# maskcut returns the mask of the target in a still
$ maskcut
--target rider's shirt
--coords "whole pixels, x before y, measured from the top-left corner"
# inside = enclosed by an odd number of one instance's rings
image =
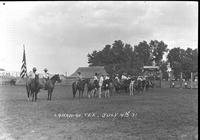
[[[97,82],[98,80],[97,76],[94,76],[94,82],[96,80]]]
[[[127,77],[124,75],[122,75],[121,79],[123,80],[127,80]]]
[[[48,79],[49,77],[49,73],[45,72],[43,74],[43,78]]]
[[[36,71],[35,73],[32,71],[30,71],[28,75],[29,78],[31,79],[35,79]]]
[[[81,74],[77,76],[78,80],[82,80],[82,75]]]
[[[138,77],[137,80],[142,81],[142,78]]]
[[[115,78],[119,83],[120,80],[118,76],[116,76]]]
[[[183,83],[186,85],[187,85],[187,82]]]
[[[108,80],[110,78],[107,76],[106,75],[105,80]]]

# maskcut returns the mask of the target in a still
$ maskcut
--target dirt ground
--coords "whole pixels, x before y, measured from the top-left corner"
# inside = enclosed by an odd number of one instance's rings
[[[72,99],[71,86],[57,86],[54,91],[52,98],[52,101],[47,101],[47,95],[46,91],[42,91],[39,93],[37,102],[28,102],[24,86],[0,86],[0,140],[58,140],[66,139],[73,140],[131,140],[194,140],[198,139],[198,90],[184,89],[150,89],[149,91],[142,94],[136,94],[133,96],[123,93],[119,95],[114,95],[107,99],[104,98],[100,99],[97,98],[91,99],[84,98],[79,100],[78,98]]]

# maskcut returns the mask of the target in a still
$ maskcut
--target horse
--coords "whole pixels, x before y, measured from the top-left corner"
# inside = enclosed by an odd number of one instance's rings
[[[143,83],[141,80],[136,80],[135,88],[138,93],[143,93],[144,88]]]
[[[118,81],[115,79],[114,78],[113,83],[116,91],[118,94],[120,90],[123,90],[127,93],[129,91],[129,87],[131,80],[131,79],[126,80],[122,81]]]
[[[26,79],[26,87],[27,93],[28,101],[30,101],[30,96],[32,96],[32,101],[36,101],[37,100],[37,96],[38,90],[39,92],[37,80],[39,79],[39,75],[37,73],[35,76],[35,79],[29,79],[31,78]]]
[[[40,89],[47,90],[48,92],[48,96],[47,100],[51,100],[53,89],[54,91],[55,83],[58,82],[60,83],[61,81],[59,74],[56,74],[53,76],[49,79],[48,78],[46,82],[46,80],[42,78],[38,78],[36,81],[38,88],[37,86],[38,90],[39,93]],[[36,101],[37,99],[37,94],[36,96]]]
[[[112,92],[113,88],[113,84],[111,79],[107,79],[103,81],[102,88],[104,90],[105,96],[104,94],[105,98],[109,98],[111,96],[110,93]]]
[[[77,91],[78,89],[79,93],[79,99],[81,95],[82,98],[83,96],[83,91],[84,93],[85,84],[88,82],[85,82],[89,79],[84,79],[82,80],[76,81],[72,83],[72,87],[73,97],[74,99]]]
[[[146,87],[146,91],[148,91],[149,88],[154,88],[154,84],[149,80],[146,80],[145,87]]]
[[[15,86],[16,84],[16,79],[12,79],[8,82],[10,82],[10,86]]]
[[[95,97],[96,95],[97,90],[98,92],[99,86],[98,82],[96,82],[92,79],[93,80],[89,79],[88,79],[86,80],[87,88],[87,94],[88,98]]]

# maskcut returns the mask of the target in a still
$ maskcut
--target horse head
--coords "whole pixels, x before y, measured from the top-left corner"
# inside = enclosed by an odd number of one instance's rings
[[[87,86],[90,82],[90,78],[85,78],[87,79],[84,79],[85,84],[87,84]]]
[[[55,74],[50,80],[58,81],[60,84],[61,80],[59,74]]]

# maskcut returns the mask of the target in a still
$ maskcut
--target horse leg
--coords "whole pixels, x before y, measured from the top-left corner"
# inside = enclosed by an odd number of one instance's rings
[[[107,94],[107,98],[111,97],[110,96],[110,92],[108,88]]]
[[[32,98],[32,103],[34,100],[34,92],[35,91],[31,90]]]
[[[131,91],[130,92],[130,96],[132,96],[132,88],[130,89]]]
[[[109,92],[107,88],[106,93],[106,98],[108,98],[108,92]]]
[[[81,90],[81,96],[83,99],[83,90]]]
[[[35,92],[35,101],[37,101],[37,93],[39,92]]]
[[[90,98],[90,95],[92,91],[88,91],[88,98]]]
[[[96,91],[96,89],[94,89],[92,93],[92,97],[95,97]]]
[[[47,100],[51,99],[50,98],[50,89],[48,89],[48,96]]]
[[[30,90],[26,84],[27,95],[28,99],[28,101],[30,101],[30,97],[29,99],[30,94]]]
[[[99,98],[101,98],[101,85],[99,88]]]
[[[81,91],[79,89],[79,100],[80,98]]]
[[[50,99],[51,101],[53,90],[54,89],[51,89],[50,92]]]
[[[73,94],[73,98],[75,98],[77,90],[75,89],[74,88]]]

